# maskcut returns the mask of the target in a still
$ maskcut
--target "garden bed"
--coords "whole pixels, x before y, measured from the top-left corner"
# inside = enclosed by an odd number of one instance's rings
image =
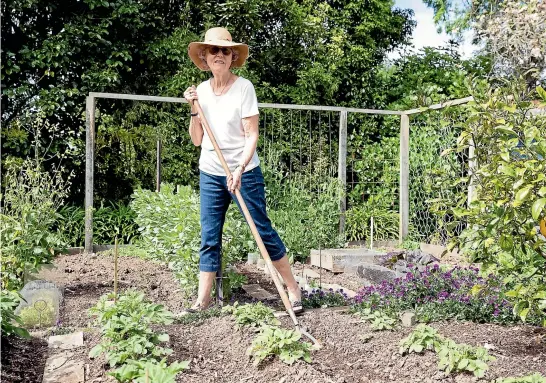
[[[422,355],[412,354],[405,356],[398,354],[399,342],[411,332],[412,328],[403,328],[393,331],[374,332],[355,315],[326,309],[310,311],[301,317],[301,322],[322,342],[323,348],[311,354],[312,364],[299,361],[290,367],[276,359],[265,361],[256,368],[245,353],[255,335],[251,330],[236,331],[234,321],[228,316],[209,318],[196,323],[166,325],[161,328],[170,335],[169,347],[175,350],[168,360],[190,361],[190,369],[179,374],[178,382],[417,382],[471,382],[477,380],[470,374],[453,374],[447,377],[437,369],[437,355],[429,351]],[[490,347],[490,354],[496,357],[485,377],[486,381],[499,377],[527,375],[536,371],[546,376],[546,345],[544,341],[545,330],[526,325],[508,326],[451,321],[431,324],[443,335],[461,343]],[[92,320],[86,312],[102,295],[113,290],[113,258],[105,255],[94,257],[75,255],[58,257],[55,262],[56,268],[42,271],[39,277],[62,285],[66,291],[61,316],[61,326],[86,328]],[[179,312],[186,302],[169,270],[164,266],[154,262],[131,257],[119,257],[120,289],[135,288],[145,293],[150,300],[163,304],[172,312]],[[92,360],[87,357],[91,348],[100,341],[97,330],[89,327],[84,333],[86,346],[77,352],[87,365],[86,382],[115,382],[113,378],[105,374],[105,360],[102,356]],[[275,291],[271,281],[248,265],[239,268],[248,276],[250,282],[259,282],[266,290]],[[292,328],[289,318],[282,319],[284,328]]]

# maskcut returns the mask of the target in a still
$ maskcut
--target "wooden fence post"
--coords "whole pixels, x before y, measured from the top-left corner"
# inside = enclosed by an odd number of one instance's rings
[[[399,212],[400,216],[399,233],[399,242],[402,243],[407,236],[409,231],[409,116],[405,114],[401,115],[400,132],[400,179]]]
[[[157,139],[156,162],[156,192],[160,192],[161,186],[161,155],[162,145],[161,140]]]
[[[86,99],[86,153],[85,188],[85,246],[84,251],[89,254],[93,252],[93,205],[94,161],[95,133],[95,98],[89,95]]]
[[[342,188],[342,194],[340,197],[339,210],[340,214],[339,223],[339,233],[341,236],[345,236],[346,214],[346,181],[347,139],[347,111],[340,111],[339,136],[339,142],[338,165],[338,178]]]

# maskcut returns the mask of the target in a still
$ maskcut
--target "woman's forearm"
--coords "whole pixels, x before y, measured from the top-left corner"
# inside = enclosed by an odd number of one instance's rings
[[[197,117],[192,117],[190,121],[189,132],[192,142],[195,146],[200,146],[202,142],[204,133],[199,116],[195,116]]]
[[[250,162],[256,150],[259,134],[258,123],[259,125],[259,117],[260,116],[256,115],[243,119],[243,129],[245,136],[245,145],[243,151],[241,160],[245,166]]]

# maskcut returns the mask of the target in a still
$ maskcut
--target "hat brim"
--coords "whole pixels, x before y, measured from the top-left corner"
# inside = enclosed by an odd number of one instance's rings
[[[204,48],[208,46],[233,47],[237,49],[239,55],[236,61],[232,62],[231,67],[242,67],[248,57],[249,53],[249,48],[247,44],[242,43],[238,43],[225,40],[212,40],[205,42],[193,42],[189,44],[188,49],[188,54],[193,63],[200,69],[203,71],[208,71],[209,69],[203,61],[199,56],[199,52]]]

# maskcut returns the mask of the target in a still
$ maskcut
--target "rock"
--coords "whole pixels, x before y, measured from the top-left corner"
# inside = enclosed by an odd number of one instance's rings
[[[84,342],[83,341],[83,331],[73,333],[64,335],[51,336],[48,340],[48,348],[58,348],[66,350],[73,349],[83,346]]]
[[[392,281],[396,278],[404,276],[403,274],[384,267],[377,265],[368,264],[364,265],[360,265],[357,269],[357,275],[362,279],[365,284],[372,284],[370,285],[378,284],[384,281]]]
[[[83,362],[70,360],[64,355],[53,355],[47,359],[44,373],[42,383],[84,383],[85,377]]]
[[[403,312],[400,316],[400,319],[402,323],[402,326],[407,327],[411,327],[415,325],[416,324],[416,320],[415,313],[410,311],[405,311],[407,312]]]
[[[318,279],[320,278],[320,274],[313,270],[309,268],[305,268],[303,272],[303,275],[308,278]]]

